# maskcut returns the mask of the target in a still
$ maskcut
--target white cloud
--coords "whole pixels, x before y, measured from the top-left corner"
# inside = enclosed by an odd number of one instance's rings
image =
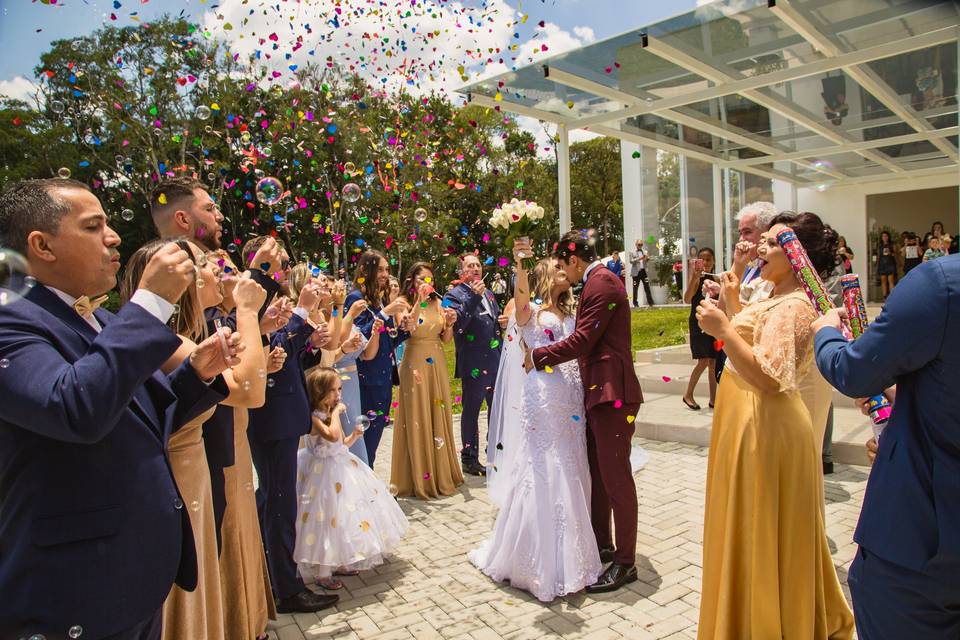
[[[484,9],[466,7],[460,2],[439,3],[434,0],[403,6],[403,11],[358,0],[344,0],[340,2],[304,2],[278,12],[273,6],[251,12],[250,4],[242,0],[225,0],[217,9],[203,14],[203,24],[213,35],[226,41],[231,51],[243,59],[257,51],[261,52],[260,64],[281,75],[274,81],[287,83],[291,77],[290,65],[326,64],[328,56],[343,69],[356,71],[374,87],[387,90],[403,88],[415,93],[437,90],[451,90],[463,84],[458,67],[467,72],[480,70],[488,59],[510,58],[509,46],[520,15],[503,0],[490,0]]]
[[[553,23],[521,26],[521,14],[504,0],[488,0],[481,8],[465,6],[463,2],[440,2],[432,0],[392,7],[382,3],[380,7],[363,0],[343,0],[339,2],[304,2],[278,11],[262,2],[252,9],[249,0],[223,0],[217,9],[205,13],[202,22],[206,30],[226,43],[232,53],[242,61],[259,50],[261,63],[269,72],[267,83],[292,83],[291,65],[326,64],[328,56],[343,69],[355,71],[376,89],[390,91],[403,88],[416,95],[435,90],[451,93],[465,84],[460,71],[472,82],[546,59],[595,41],[594,29],[581,24],[568,31]],[[538,153],[552,155],[552,143],[535,120],[520,117],[520,126],[537,136]],[[533,35],[521,43],[514,33],[528,32],[533,26]],[[595,135],[577,131],[576,139]]]
[[[0,80],[0,95],[16,99],[23,100],[31,104],[34,103],[37,87],[32,81],[22,76],[17,76],[10,80]]]

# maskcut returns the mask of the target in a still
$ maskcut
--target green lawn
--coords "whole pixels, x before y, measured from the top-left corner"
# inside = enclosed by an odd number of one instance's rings
[[[656,308],[633,310],[631,314],[632,351],[683,344],[687,331],[688,308]],[[461,380],[454,378],[455,354],[453,340],[444,349],[451,382],[451,392],[454,399],[461,394]],[[454,403],[453,412],[458,414],[461,410],[460,403]]]

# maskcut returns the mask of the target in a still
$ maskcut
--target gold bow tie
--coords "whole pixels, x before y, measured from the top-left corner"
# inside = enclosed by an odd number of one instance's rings
[[[73,307],[78,314],[82,317],[88,317],[104,303],[109,298],[106,294],[91,300],[88,296],[84,295],[79,298],[73,303]]]

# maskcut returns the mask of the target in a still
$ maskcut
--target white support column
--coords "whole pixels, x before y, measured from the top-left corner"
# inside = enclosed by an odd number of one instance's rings
[[[558,138],[558,189],[559,211],[559,231],[561,236],[571,229],[571,186],[570,167],[569,134],[566,124],[558,124],[557,134]]]
[[[718,263],[724,268],[729,268],[732,266],[733,248],[731,228],[733,224],[732,204],[732,192],[731,169],[723,169],[723,196],[724,224],[724,235],[723,244],[717,246],[724,246],[724,252],[723,261]]]
[[[631,269],[627,252],[635,250],[635,240],[644,237],[644,205],[643,191],[646,186],[643,168],[644,164],[643,159],[647,151],[639,144],[626,141],[620,141],[623,211],[623,226],[624,254],[622,258],[626,264],[624,268],[628,293],[632,291],[632,282]],[[640,154],[640,162],[632,156],[635,152]]]
[[[687,157],[681,154],[679,157],[680,187],[680,234],[679,249],[682,268],[681,288],[684,287],[689,276],[688,272],[689,234],[689,221],[688,178]],[[683,290],[679,293],[682,297]]]
[[[714,217],[714,245],[716,253],[716,260],[715,271],[719,272],[721,265],[725,264],[726,256],[724,253],[724,214],[722,173],[720,168],[715,163],[712,167],[712,185]]]

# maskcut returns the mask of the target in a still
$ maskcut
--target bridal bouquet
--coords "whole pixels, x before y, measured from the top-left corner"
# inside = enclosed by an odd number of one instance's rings
[[[531,201],[521,201],[514,198],[509,202],[498,206],[493,212],[489,220],[490,225],[495,228],[500,227],[508,232],[506,242],[511,251],[516,239],[529,236],[535,225],[544,215],[544,209]],[[529,271],[534,267],[535,262],[532,255],[523,257],[521,261],[523,267]]]

